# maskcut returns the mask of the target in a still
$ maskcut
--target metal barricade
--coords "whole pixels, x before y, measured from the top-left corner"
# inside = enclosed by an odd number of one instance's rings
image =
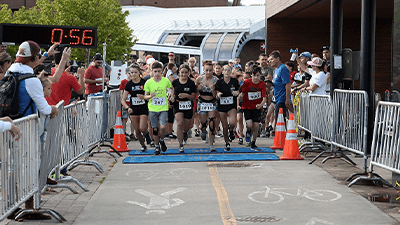
[[[64,108],[64,113],[62,116],[62,122],[63,128],[62,133],[61,156],[59,165],[55,169],[55,179],[58,183],[61,182],[73,181],[85,191],[90,191],[82,185],[79,181],[74,178],[70,176],[66,176],[60,177],[60,170],[65,169],[72,163],[83,156],[88,152],[88,139],[86,138],[87,132],[87,115],[85,102],[84,100],[74,104],[70,104]],[[70,188],[74,193],[78,193],[74,189]]]
[[[353,161],[344,154],[343,150],[349,151],[364,157],[364,172],[367,168],[367,138],[365,132],[368,122],[368,95],[365,91],[347,90],[334,90],[333,109],[333,118],[332,141],[332,151],[335,153],[335,157],[339,157],[352,164],[356,165]]]
[[[332,152],[326,148],[325,144],[331,144],[332,138],[332,104],[331,100],[330,95],[321,95],[309,94],[310,101],[310,113],[309,118],[312,118],[311,127],[311,131],[312,139],[314,144],[313,146],[313,150],[322,150],[322,152],[315,157],[315,158],[308,163],[311,164],[325,153]],[[321,162],[323,163],[329,158],[326,158]]]
[[[46,209],[40,208],[41,193],[45,190],[47,179],[52,169],[59,165],[60,158],[60,154],[62,135],[63,126],[62,125],[62,116],[64,112],[64,101],[60,101],[56,106],[58,110],[59,115],[51,119],[50,120],[50,116],[47,116],[39,114],[38,125],[39,129],[32,132],[38,133],[40,142],[40,152],[39,150],[40,158],[40,164],[38,178],[38,191],[34,193],[33,209],[23,209],[15,218],[16,220],[23,217],[24,215],[29,214],[48,213],[56,219],[61,222],[66,221],[64,217],[57,212],[51,209]],[[57,187],[68,188],[67,185],[58,184],[51,186]]]
[[[395,173],[400,174],[400,103],[386,102],[380,101],[378,104],[375,115],[375,119],[371,152],[371,159],[369,167],[370,172],[366,172],[362,175],[367,175],[367,177],[359,177],[350,183],[349,187],[360,180],[382,181],[385,185],[399,189],[398,187],[395,187],[390,183],[377,174],[373,173],[373,166],[377,166]]]
[[[116,118],[117,112],[121,110],[121,98],[122,100],[121,93],[122,91],[118,89],[114,89],[109,92],[108,107],[108,123],[106,135],[106,138],[114,138],[110,136],[110,128],[111,130],[114,126],[116,122]]]
[[[19,141],[15,141],[9,132],[4,132],[0,134],[1,154],[1,199],[2,205],[1,209],[2,213],[0,219],[2,221],[26,201],[39,191],[38,180],[38,175],[40,160],[39,150],[40,146],[38,131],[38,125],[37,115],[31,115],[20,119],[14,120],[15,125],[20,128],[22,135]]]

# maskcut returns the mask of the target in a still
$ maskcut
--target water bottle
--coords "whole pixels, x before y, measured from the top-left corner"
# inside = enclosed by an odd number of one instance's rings
[[[297,51],[292,49],[290,49],[290,51],[292,54],[291,59],[290,57],[290,61],[295,61],[296,57],[296,55]]]
[[[389,90],[385,90],[385,101],[390,101],[390,94]]]

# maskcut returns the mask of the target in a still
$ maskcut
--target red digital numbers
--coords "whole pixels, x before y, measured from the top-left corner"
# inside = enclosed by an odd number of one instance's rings
[[[93,41],[93,37],[89,36],[86,36],[86,33],[92,33],[92,30],[84,30],[83,34],[82,43],[84,45],[92,45]],[[90,43],[85,43],[85,38],[86,40],[89,39],[90,41]]]
[[[61,44],[61,43],[66,44],[68,43],[68,40],[70,45],[80,45],[91,46],[93,43],[93,30],[84,30],[82,34],[81,29],[71,29],[70,31],[68,28],[64,29],[58,28],[53,28],[52,31],[51,42],[52,44],[56,43]],[[69,30],[69,36],[63,34],[65,29],[67,34]],[[67,43],[63,43],[63,38],[65,38],[64,42],[67,42]]]
[[[73,32],[78,32],[81,30],[79,29],[73,29],[69,32],[71,33],[69,34],[71,38],[75,38],[77,39],[76,42],[70,42],[70,45],[79,45],[80,41],[80,37],[78,36],[73,35]]]
[[[52,34],[51,41],[52,44],[57,43],[61,44],[60,43],[62,42],[63,36],[63,30],[59,28],[56,28],[52,30]],[[60,36],[58,37],[58,41],[56,41],[54,40],[56,31],[59,31],[60,32]]]

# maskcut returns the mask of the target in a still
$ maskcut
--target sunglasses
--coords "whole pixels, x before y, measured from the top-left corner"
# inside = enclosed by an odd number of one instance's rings
[[[174,57],[176,55],[170,55],[172,54],[168,55],[170,57]]]
[[[6,47],[8,46],[5,45],[1,46],[1,48],[8,48]]]

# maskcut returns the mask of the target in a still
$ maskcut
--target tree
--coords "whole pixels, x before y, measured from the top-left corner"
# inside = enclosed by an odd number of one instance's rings
[[[136,42],[132,34],[133,30],[129,28],[126,18],[130,12],[122,12],[122,8],[118,0],[36,0],[37,6],[31,8],[27,10],[23,7],[14,13],[11,22],[14,23],[29,24],[52,25],[79,26],[98,27],[98,36],[97,49],[91,51],[91,56],[98,52],[102,53],[103,43],[107,42],[107,59],[115,60],[116,59],[122,59],[125,53],[131,53],[131,48]],[[85,57],[85,49],[73,49],[71,58],[80,61],[84,61]],[[2,18],[4,6],[0,12],[0,20]],[[6,17],[6,12],[3,16]]]

